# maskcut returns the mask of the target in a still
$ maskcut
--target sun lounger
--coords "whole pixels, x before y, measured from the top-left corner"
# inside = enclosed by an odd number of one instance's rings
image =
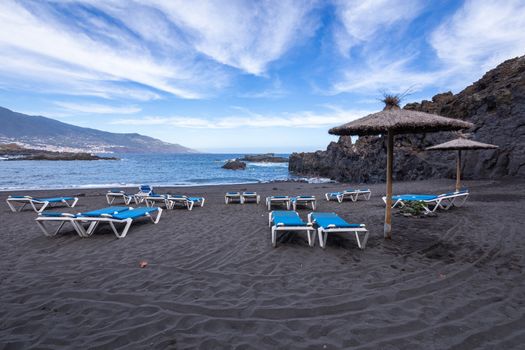
[[[88,237],[93,234],[99,224],[104,223],[108,223],[118,239],[123,238],[126,236],[131,225],[135,221],[144,218],[149,218],[155,225],[159,222],[162,212],[162,208],[158,207],[140,207],[142,208],[137,208],[109,214],[100,214],[99,216],[83,214],[77,217],[78,221],[91,223],[86,233]],[[123,230],[119,231],[115,224],[124,224]],[[157,213],[155,217],[151,214]]]
[[[203,207],[205,202],[205,198],[203,197],[190,197],[183,195],[168,195],[166,199],[168,204],[167,203],[167,208],[172,209],[173,209],[177,206],[181,206],[187,208],[188,210],[192,210],[194,206],[195,205],[199,205],[197,206]]]
[[[309,207],[307,206],[310,205],[312,210],[316,210],[316,198],[315,196],[311,196],[301,195],[303,196],[292,197],[291,200],[292,206],[294,211],[298,209],[296,208],[299,206]]]
[[[153,187],[149,185],[143,185],[139,186],[139,192],[133,195],[134,200],[136,204],[142,203],[145,199],[145,198],[153,193]]]
[[[152,192],[148,195],[143,197],[143,201],[146,205],[148,207],[152,207],[160,205],[164,205],[167,209],[169,205],[167,199],[167,195],[159,194],[157,194],[153,192]]]
[[[288,196],[269,196],[271,197],[266,197],[266,204],[269,211],[273,205],[277,205],[286,206],[287,210],[290,210],[291,204],[291,198]]]
[[[392,208],[405,206],[407,202],[416,201],[423,203],[424,207],[426,213],[435,212],[438,208],[447,210],[454,206],[459,207],[463,205],[469,196],[469,191],[466,189],[458,191],[440,194],[439,195],[425,194],[408,194],[393,196],[392,199]],[[386,203],[386,197],[383,197],[383,201]]]
[[[227,192],[225,195],[225,203],[227,204],[235,202],[241,203],[242,205],[243,201],[243,198],[240,192]]]
[[[325,197],[327,201],[336,200],[341,204],[345,199],[349,198],[350,200],[354,202],[358,200],[361,195],[365,200],[369,200],[371,196],[371,191],[368,189],[348,189],[341,192],[337,192],[325,193]]]
[[[246,192],[242,192],[241,199],[242,199],[242,203],[253,202],[257,203],[258,205],[260,202],[260,195],[259,195],[255,192],[248,192],[244,191]]]
[[[361,249],[365,249],[369,234],[364,224],[350,224],[334,213],[327,213],[313,212],[308,215],[308,221],[316,227],[319,237],[319,241],[321,248],[325,249],[328,233],[354,233],[357,241],[358,247]],[[360,240],[359,235],[364,233],[364,237],[362,241]]]
[[[110,205],[114,203],[117,200],[122,200],[125,205],[128,205],[131,201],[133,199],[133,195],[132,194],[128,194],[121,190],[115,189],[110,189],[106,194],[107,203]]]
[[[9,196],[6,201],[10,209],[14,212],[18,211],[22,211],[25,206],[29,204],[33,209],[37,213],[43,212],[47,208],[54,204],[60,203],[65,205],[69,207],[74,207],[78,201],[78,197],[63,197],[41,198],[36,198],[29,196]]]
[[[80,237],[87,237],[88,233],[87,232],[78,219],[83,216],[99,216],[103,214],[112,214],[133,209],[128,207],[109,207],[85,213],[74,214],[68,213],[46,212],[39,213],[38,217],[36,218],[36,222],[46,236],[55,236],[62,228],[66,223],[70,223]],[[47,223],[59,223],[58,228],[53,232],[48,229]]]
[[[269,225],[271,228],[271,234],[272,246],[275,247],[277,243],[277,231],[304,231],[307,233],[308,243],[312,248],[315,243],[315,230],[312,225],[303,221],[299,216],[297,212],[293,211],[273,211],[269,213]]]

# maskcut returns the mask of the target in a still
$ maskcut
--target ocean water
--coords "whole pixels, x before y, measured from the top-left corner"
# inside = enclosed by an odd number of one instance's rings
[[[0,161],[0,189],[37,189],[135,186],[142,184],[173,186],[233,184],[266,182],[277,180],[284,180],[296,178],[288,173],[288,163],[247,163],[246,170],[233,171],[220,168],[226,160],[241,157],[241,154],[117,154],[120,160],[112,161]],[[283,154],[279,156],[289,156]]]

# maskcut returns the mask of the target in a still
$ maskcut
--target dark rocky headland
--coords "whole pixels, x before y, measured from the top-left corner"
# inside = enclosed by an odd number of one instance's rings
[[[277,156],[276,157],[274,153],[265,153],[267,154],[246,155],[242,158],[239,159],[240,161],[249,162],[273,163],[284,163],[288,162],[288,158],[284,157]]]
[[[60,160],[119,160],[115,157],[101,157],[87,153],[65,152],[57,152],[42,150],[25,148],[15,144],[0,144],[0,157],[4,158],[9,161],[24,160],[51,160],[55,161]]]
[[[488,72],[479,80],[455,95],[450,92],[435,95],[431,101],[424,100],[420,103],[410,103],[404,106],[405,109],[417,110],[472,122],[476,126],[468,131],[472,140],[498,145],[500,149],[464,152],[462,167],[462,176],[466,179],[496,178],[510,176],[525,176],[525,55],[504,62]],[[289,167],[291,172],[302,175],[328,177],[339,181],[366,182],[379,182],[385,180],[386,148],[385,140],[382,136],[360,137],[353,145],[349,136],[341,136],[338,141],[330,143],[325,151],[319,151],[311,153],[294,153],[290,156]],[[446,177],[452,179],[455,175],[455,152],[425,152],[424,148],[456,138],[457,134],[450,132],[408,135],[397,135],[395,141],[394,180],[414,180]]]

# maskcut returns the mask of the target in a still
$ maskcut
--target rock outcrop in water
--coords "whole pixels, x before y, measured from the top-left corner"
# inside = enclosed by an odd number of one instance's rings
[[[246,163],[237,159],[233,159],[226,162],[222,167],[222,168],[230,170],[245,170],[246,168]]]
[[[112,157],[102,157],[88,153],[68,152],[55,152],[43,150],[25,148],[15,144],[0,144],[0,157],[10,161],[21,160],[53,160],[51,161],[64,160],[118,160],[118,158]]]
[[[421,111],[464,120],[474,123],[475,127],[469,131],[473,140],[497,145],[501,148],[495,150],[467,151],[463,159],[462,174],[465,179],[493,178],[507,176],[525,176],[525,55],[504,62],[494,69],[488,72],[477,82],[455,95],[450,92],[435,95],[431,101],[424,100],[420,103],[409,103],[403,108]],[[338,141],[330,143],[325,151],[319,151],[312,153],[294,153],[290,156],[289,165],[290,171],[297,174],[329,177],[339,181],[372,182],[385,181],[386,149],[385,139],[381,137],[361,137],[353,145],[349,136],[342,136]],[[407,135],[397,135],[395,143],[394,178],[398,180],[412,180],[442,177],[454,178],[455,152],[425,152],[425,148],[457,137],[455,133],[447,132]]]
[[[272,163],[284,163],[288,162],[288,158],[277,156],[276,157],[274,153],[265,153],[267,154],[246,155],[242,158],[240,158],[241,161],[250,162]]]

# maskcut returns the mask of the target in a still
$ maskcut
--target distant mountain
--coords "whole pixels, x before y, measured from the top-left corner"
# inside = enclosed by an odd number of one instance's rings
[[[89,128],[79,127],[41,116],[31,116],[16,112],[0,107],[0,142],[6,143],[11,142],[18,142],[30,147],[53,150],[69,150],[89,152],[113,152],[136,153],[196,153],[196,151],[178,144],[172,144],[150,137],[134,133],[112,133]]]

